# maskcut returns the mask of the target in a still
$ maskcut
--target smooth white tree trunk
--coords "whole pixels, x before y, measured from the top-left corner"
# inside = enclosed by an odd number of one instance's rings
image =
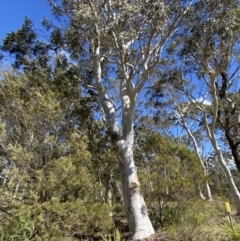
[[[124,202],[130,231],[134,240],[146,238],[154,234],[154,230],[148,215],[147,209],[143,197],[140,192],[140,187],[138,179],[137,170],[134,162],[133,153],[134,136],[133,129],[133,119],[135,108],[137,91],[131,91],[130,82],[128,79],[126,67],[124,64],[123,56],[121,56],[118,68],[119,68],[119,74],[120,84],[119,89],[122,107],[121,128],[119,126],[115,105],[109,96],[102,82],[102,75],[100,51],[100,42],[96,41],[93,48],[94,54],[94,62],[95,78],[99,95],[100,102],[103,109],[105,119],[109,129],[113,136],[112,140],[113,144],[117,144],[119,148],[119,152],[121,156],[122,164],[123,189],[124,197]],[[96,33],[98,33],[98,29],[96,29]]]
[[[184,115],[180,112],[182,111],[178,111],[179,115],[181,116],[181,120],[178,120],[178,122],[187,132],[193,143],[194,147],[195,150],[199,160],[201,166],[206,177],[207,174],[207,171],[200,153],[200,150],[196,140],[192,132],[188,126],[185,120]],[[200,187],[199,186],[196,188],[200,189],[198,190],[200,197],[204,200],[208,199],[207,200],[211,201],[213,200],[212,197],[211,189],[210,188],[208,180],[205,186],[206,188],[206,190],[207,198],[205,198],[202,192]]]
[[[224,171],[226,175],[228,182],[229,185],[231,190],[234,197],[235,203],[236,203],[237,213],[239,216],[240,212],[240,194],[238,189],[235,183],[232,175],[225,161],[221,151],[216,142],[216,141],[213,140],[212,143],[216,152],[218,160]]]
[[[117,203],[122,203],[122,205],[124,201],[122,188],[120,186],[119,182],[115,179],[113,178],[111,183],[116,199]]]
[[[147,208],[143,197],[140,192],[140,185],[138,180],[137,169],[134,162],[133,155],[133,133],[128,137],[126,141],[120,141],[118,144],[120,150],[122,162],[123,170],[123,178],[124,200],[125,208],[127,215],[129,227],[132,234],[132,238],[136,240],[137,239],[142,239],[150,236],[154,234],[154,230],[148,215]]]
[[[14,193],[13,197],[15,200],[19,187],[19,182],[18,180]]]
[[[215,83],[216,79],[216,74],[212,69],[209,64],[205,63],[206,69],[207,69],[209,73],[210,79],[211,92],[213,101],[213,115],[210,127],[207,120],[207,113],[205,108],[201,106],[198,106],[199,109],[203,111],[204,117],[204,124],[210,141],[217,155],[218,160],[224,171],[227,177],[228,183],[229,185],[235,200],[238,215],[239,213],[240,215],[240,194],[238,189],[233,179],[233,177],[225,161],[221,150],[219,147],[217,139],[215,133],[217,118],[217,114],[219,105],[217,97],[217,91]]]
[[[209,201],[213,201],[212,195],[209,183],[207,180],[206,186],[205,184],[207,195],[207,200]]]

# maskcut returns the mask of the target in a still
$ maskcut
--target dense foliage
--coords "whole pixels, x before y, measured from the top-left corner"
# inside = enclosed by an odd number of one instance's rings
[[[162,235],[165,230],[165,239],[198,240],[200,234],[210,241],[214,240],[215,230],[221,230],[217,240],[238,240],[239,232],[236,225],[232,231],[226,223],[223,200],[230,199],[239,212],[238,194],[231,185],[239,186],[239,85],[237,81],[239,70],[239,10],[237,1],[165,1],[49,1],[55,18],[63,24],[64,28],[57,27],[56,22],[44,19],[43,24],[49,33],[49,41],[39,38],[30,19],[26,18],[21,29],[8,33],[1,46],[1,56],[8,52],[13,58],[12,68],[2,70],[0,76],[0,239],[4,241],[11,240],[79,240],[86,239],[119,240],[131,236],[135,231],[131,219],[134,194],[139,193],[145,199],[148,212],[143,204],[141,214],[148,213],[155,230]],[[128,183],[126,176],[132,174],[127,170],[138,171],[139,177]],[[214,198],[206,201],[210,188]],[[214,147],[204,150],[205,143]],[[143,90],[143,95],[138,94],[143,87],[148,88]],[[126,169],[127,164],[133,169]]]

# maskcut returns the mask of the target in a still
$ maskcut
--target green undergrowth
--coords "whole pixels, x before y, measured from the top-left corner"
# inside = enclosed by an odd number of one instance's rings
[[[157,231],[165,235],[164,236],[166,241],[196,241],[200,240],[205,241],[235,241],[240,240],[240,227],[237,220],[237,216],[233,216],[234,223],[233,226],[233,230],[229,220],[228,216],[225,210],[225,200],[218,198],[214,201],[204,201],[200,200],[190,203],[182,216],[177,221],[166,227]]]
[[[165,227],[157,229],[156,234],[152,237],[145,240],[154,241],[221,241],[240,241],[240,232],[239,217],[233,214],[232,216],[233,220],[233,225],[230,224],[228,215],[225,211],[225,200],[219,198],[215,198],[214,201],[195,200],[194,202],[188,203],[187,207],[173,223]],[[14,223],[8,224],[8,228],[13,230],[9,236],[0,226],[0,241],[11,241],[50,240],[71,241],[80,240],[91,241],[95,240],[106,241],[126,241],[131,239],[128,238],[128,233],[121,227],[121,223],[118,224],[119,227],[113,226],[105,221],[106,217],[102,217],[102,225],[109,225],[109,229],[103,230],[97,233],[93,230],[89,232],[89,236],[78,236],[70,235],[70,231],[67,236],[63,234],[63,229],[60,228],[60,225],[49,228],[45,225],[41,232],[36,233],[37,227],[39,231],[42,224],[41,225],[41,220],[32,218],[30,210],[26,209],[19,218],[15,219]],[[101,222],[99,218],[95,217],[96,222]],[[122,221],[122,225],[127,223]],[[91,229],[90,226],[88,231]],[[94,221],[94,219],[89,221]],[[96,229],[96,223],[95,224],[94,223]]]

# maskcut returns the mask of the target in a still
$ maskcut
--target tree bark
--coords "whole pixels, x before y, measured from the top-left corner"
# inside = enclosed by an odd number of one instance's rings
[[[120,186],[120,184],[117,180],[113,178],[111,183],[112,185],[113,190],[116,198],[116,202],[119,203],[123,204],[124,201],[122,189]]]
[[[203,161],[201,157],[199,148],[196,140],[192,132],[187,125],[187,124],[182,113],[179,112],[180,116],[181,114],[182,121],[179,121],[178,119],[179,124],[183,126],[183,127],[187,132],[193,143],[194,147],[195,150],[198,157],[199,161],[201,165],[205,176],[207,175],[207,170],[205,166],[204,165]],[[211,189],[210,188],[208,180],[206,184],[207,199],[208,201],[212,201],[213,200],[212,197]],[[200,197],[204,200],[206,199],[203,194],[200,187],[199,187],[197,183],[197,187]]]
[[[143,197],[140,192],[140,185],[138,180],[137,169],[134,162],[133,155],[133,132],[128,137],[126,141],[121,141],[118,145],[120,150],[123,167],[122,174],[123,180],[124,200],[125,208],[127,215],[128,220],[129,228],[132,234],[132,238],[136,240],[137,239],[142,239],[150,236],[155,233],[148,215],[147,208]]]
[[[109,129],[113,135],[112,142],[118,146],[122,162],[123,189],[124,195],[124,202],[130,231],[134,240],[146,238],[155,233],[148,215],[146,206],[143,197],[140,192],[140,187],[136,167],[134,162],[133,153],[134,138],[133,129],[133,119],[136,101],[136,96],[138,92],[132,92],[131,88],[131,84],[128,79],[126,67],[124,63],[124,50],[121,54],[119,65],[119,74],[120,84],[119,88],[121,99],[122,108],[121,127],[121,132],[118,123],[117,115],[115,106],[113,102],[109,97],[105,88],[102,82],[102,73],[100,51],[100,41],[96,40],[93,47],[94,55],[94,64],[95,78],[101,106],[102,106],[107,124]],[[98,34],[98,30],[96,27],[96,33]]]
[[[219,105],[217,97],[217,92],[215,83],[216,79],[216,75],[209,65],[210,64],[204,64],[206,65],[210,76],[211,84],[211,91],[213,102],[213,115],[211,124],[210,128],[207,122],[207,117],[206,110],[201,107],[203,111],[204,117],[204,123],[207,133],[208,136],[217,155],[218,160],[224,171],[227,177],[228,182],[236,203],[237,213],[240,214],[240,194],[236,185],[233,179],[233,177],[225,161],[220,148],[219,147],[215,133],[216,127],[216,123],[218,115],[218,109]]]
[[[237,210],[237,214],[240,215],[240,194],[236,185],[233,179],[233,177],[225,161],[221,151],[220,150],[216,144],[214,147],[214,148],[217,154],[217,157],[227,177],[228,183],[233,194],[236,205]]]
[[[235,141],[233,137],[232,137],[230,133],[230,129],[225,129],[225,135],[228,141],[232,154],[233,157],[237,168],[240,173],[240,157],[239,148],[237,142],[239,141]]]

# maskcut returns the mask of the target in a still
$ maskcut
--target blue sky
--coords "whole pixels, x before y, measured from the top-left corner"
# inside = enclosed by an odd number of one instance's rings
[[[42,28],[41,21],[42,20],[44,16],[50,16],[51,12],[47,0],[0,0],[0,8],[1,12],[0,17],[0,44],[8,32],[17,30],[18,29],[22,26],[25,16],[29,17],[34,23],[34,25],[36,29],[40,29]]]
[[[35,30],[36,29],[42,29],[42,25],[41,22],[44,16],[51,18],[51,14],[49,5],[47,0],[0,0],[0,8],[1,12],[0,17],[0,46],[3,39],[6,35],[8,33],[12,31],[15,31],[21,27],[26,16],[30,18],[34,23]],[[141,95],[139,95],[139,99],[144,98],[144,93],[143,91]]]

